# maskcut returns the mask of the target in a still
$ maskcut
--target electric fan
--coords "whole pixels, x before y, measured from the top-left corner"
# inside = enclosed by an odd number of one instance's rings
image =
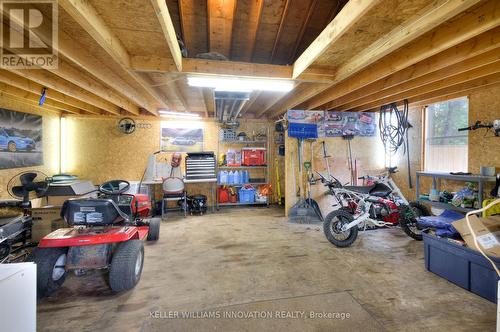
[[[118,128],[122,133],[127,134],[131,134],[135,131],[136,127],[136,124],[134,120],[130,118],[126,117],[119,120],[118,124]]]
[[[40,197],[44,196],[49,186],[48,177],[44,173],[37,171],[28,171],[19,174],[15,176],[8,182],[7,189],[8,193],[14,198],[21,199],[22,201],[22,207],[27,208],[30,204],[30,200]]]

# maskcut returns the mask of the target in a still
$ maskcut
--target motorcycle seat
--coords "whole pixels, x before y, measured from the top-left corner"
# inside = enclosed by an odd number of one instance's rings
[[[345,189],[353,191],[359,193],[365,194],[369,194],[370,193],[372,189],[374,189],[376,185],[372,185],[370,186],[344,186]]]

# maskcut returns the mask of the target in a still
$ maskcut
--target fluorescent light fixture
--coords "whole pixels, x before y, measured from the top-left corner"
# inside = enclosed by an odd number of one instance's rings
[[[290,81],[266,79],[254,79],[232,78],[208,77],[192,76],[187,78],[188,84],[193,87],[200,87],[213,88],[217,91],[242,92],[251,92],[254,90],[274,91],[281,92],[288,92],[292,90],[294,84]]]
[[[161,117],[167,117],[186,118],[190,118],[195,119],[200,118],[200,115],[198,114],[191,113],[177,112],[164,110],[160,110],[158,111]]]

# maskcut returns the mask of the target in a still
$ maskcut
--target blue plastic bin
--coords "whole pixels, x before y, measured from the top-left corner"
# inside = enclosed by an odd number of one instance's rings
[[[255,190],[256,189],[252,188],[247,189],[243,187],[239,190],[239,202],[242,203],[251,203],[255,202]]]
[[[497,302],[497,283],[499,278],[490,263],[478,252],[469,248],[450,242],[446,239],[437,237],[423,232],[425,259],[425,265],[428,270],[469,291],[495,303]],[[493,261],[500,267],[500,260],[492,257]]]
[[[300,138],[318,138],[318,129],[317,124],[313,124],[293,123],[289,123],[288,126],[288,135],[289,137]]]

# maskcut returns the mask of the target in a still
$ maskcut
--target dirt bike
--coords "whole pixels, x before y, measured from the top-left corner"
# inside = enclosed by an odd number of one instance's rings
[[[367,186],[343,186],[340,181],[330,174],[328,179],[320,173],[316,172],[320,177],[323,184],[328,187],[328,193],[333,196],[340,208],[331,212],[326,216],[323,227],[326,238],[337,247],[348,247],[356,240],[359,229],[365,230],[371,227],[386,227],[400,225],[407,235],[417,240],[422,240],[421,230],[417,224],[417,217],[425,216],[430,214],[427,208],[417,202],[408,202],[389,174],[396,173],[396,167],[387,169],[387,174],[376,176],[366,176],[358,178],[368,182]]]

